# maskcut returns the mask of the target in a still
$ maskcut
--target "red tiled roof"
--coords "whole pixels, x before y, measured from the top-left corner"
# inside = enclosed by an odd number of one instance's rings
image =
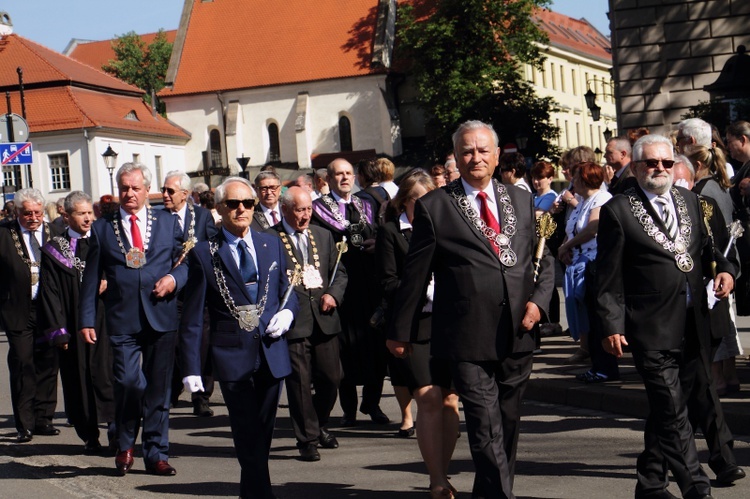
[[[369,75],[380,71],[371,68],[372,43],[378,8],[378,0],[289,0],[282,2],[270,0],[223,0],[219,2],[194,1],[176,77],[171,90],[166,89],[161,92],[162,96],[209,92],[339,78]]]
[[[101,41],[75,41],[72,49],[66,52],[69,57],[94,68],[100,69],[110,61],[115,59],[115,54],[111,44],[116,40],[105,40]],[[158,33],[140,34],[141,38],[146,45],[152,44]],[[177,31],[175,30],[164,31],[168,43],[174,43]]]
[[[29,125],[30,134],[56,131],[97,127],[155,135],[189,139],[189,135],[183,130],[159,115],[153,117],[149,106],[143,102],[140,96],[119,95],[70,86],[56,86],[25,91],[26,119]],[[20,114],[21,107],[19,91],[15,91],[10,94],[13,111]],[[135,113],[137,120],[125,118],[131,112]]]
[[[90,86],[121,92],[126,92],[134,95],[143,93],[140,89],[115,78],[36,43],[15,34],[0,37],[0,68],[11,68],[22,67],[24,84],[31,87],[37,84],[47,84],[51,82],[66,82],[70,84]],[[18,83],[18,76],[15,70],[0,71],[0,88],[17,87]]]
[[[540,9],[534,15],[541,28],[548,34],[551,45],[566,49],[610,63],[612,59],[611,52],[611,41],[603,35],[584,19],[579,20],[545,9]]]

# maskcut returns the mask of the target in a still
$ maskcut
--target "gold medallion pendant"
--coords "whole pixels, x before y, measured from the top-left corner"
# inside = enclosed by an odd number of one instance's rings
[[[136,248],[131,248],[126,255],[126,263],[129,268],[138,269],[142,268],[146,263],[146,258],[144,252]]]

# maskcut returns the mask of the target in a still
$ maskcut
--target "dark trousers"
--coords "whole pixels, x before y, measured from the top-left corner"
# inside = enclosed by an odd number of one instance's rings
[[[19,331],[6,331],[9,347],[7,360],[9,372],[11,397],[15,426],[18,431],[31,430],[36,426],[51,424],[57,403],[57,388],[58,360],[56,348],[44,343],[36,344],[36,310],[33,306],[26,329]]]
[[[721,403],[710,374],[710,359],[714,358],[714,349],[706,358],[706,353],[703,349],[700,355],[687,360],[681,378],[688,394],[688,417],[693,428],[700,428],[708,445],[709,455],[708,465],[716,473],[731,465],[736,465],[736,460],[732,450],[733,436],[725,421]]]
[[[286,379],[286,388],[290,415],[298,446],[317,442],[321,428],[327,426],[330,413],[336,401],[338,389],[342,375],[339,354],[339,341],[336,335],[324,335],[316,323],[311,337],[289,340],[288,343],[292,372]],[[311,392],[314,385],[314,394]]]
[[[230,423],[236,454],[241,467],[240,495],[242,499],[273,499],[268,463],[277,408],[283,381],[272,377],[265,360],[250,380],[235,382],[219,382],[229,414]]]
[[[463,405],[471,454],[476,470],[472,497],[512,499],[517,444],[520,428],[520,409],[522,396],[532,368],[532,356],[530,352],[509,355],[501,361],[478,362],[451,361],[451,370],[454,384]]]
[[[370,381],[364,384],[362,390],[362,401],[360,407],[361,412],[367,413],[379,407],[384,383],[384,378]],[[356,416],[358,399],[357,394],[357,385],[347,381],[345,377],[340,384],[339,390],[340,404],[345,415],[354,417]]]
[[[203,333],[201,337],[200,359],[201,361],[201,374],[204,391],[195,392],[191,394],[191,399],[194,405],[200,401],[208,403],[213,393],[215,384],[211,362],[210,347],[210,317],[207,307],[204,311]],[[177,401],[184,388],[182,383],[183,373],[180,363],[179,340],[176,345],[175,364],[173,369],[171,402],[173,406],[177,406]],[[178,299],[178,310],[181,317],[182,314],[182,301]]]
[[[671,471],[682,492],[683,497],[690,498],[710,493],[710,483],[699,462],[692,428],[688,419],[687,398],[691,386],[683,385],[682,380],[689,365],[701,359],[701,350],[695,329],[694,321],[689,320],[683,349],[666,351],[645,351],[633,350],[633,356],[636,367],[643,379],[650,407],[644,434],[645,449],[639,456],[637,462],[637,476],[636,497],[643,497],[667,488],[667,468]]]
[[[169,443],[168,434],[170,392],[175,350],[176,331],[158,332],[148,327],[137,334],[110,334],[113,352],[114,390],[116,408],[115,417],[119,448],[123,451],[134,447],[142,419],[143,423],[142,439],[144,460],[148,466],[160,460],[168,460]]]

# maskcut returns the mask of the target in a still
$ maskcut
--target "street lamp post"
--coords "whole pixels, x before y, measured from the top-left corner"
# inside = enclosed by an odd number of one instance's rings
[[[109,144],[108,147],[102,155],[107,169],[109,173],[110,179],[111,194],[114,196],[114,190],[113,173],[116,165],[116,161],[118,154],[111,147]]]

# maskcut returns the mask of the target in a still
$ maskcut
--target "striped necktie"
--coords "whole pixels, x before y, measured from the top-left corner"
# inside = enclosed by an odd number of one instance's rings
[[[660,205],[662,213],[662,219],[667,230],[668,235],[672,240],[676,239],[678,226],[677,222],[670,209],[671,199],[666,195],[661,195],[656,198],[656,202]]]

